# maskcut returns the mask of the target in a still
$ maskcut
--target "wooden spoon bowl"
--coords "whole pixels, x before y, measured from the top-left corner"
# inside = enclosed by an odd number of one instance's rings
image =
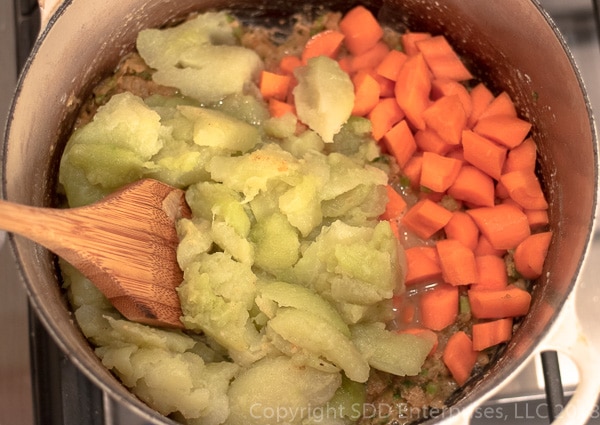
[[[179,241],[175,225],[179,218],[192,216],[183,191],[151,179],[144,179],[130,184],[92,205],[69,209],[57,209],[33,207],[0,201],[0,228],[33,240],[61,257],[75,267],[97,287],[123,316],[132,321],[157,326],[183,328],[180,318],[182,314],[179,298],[176,289],[183,281],[183,274],[177,263],[176,252]]]

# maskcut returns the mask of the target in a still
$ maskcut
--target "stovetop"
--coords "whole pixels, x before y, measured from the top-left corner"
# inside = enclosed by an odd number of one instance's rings
[[[0,317],[0,342],[0,395],[0,425],[68,425],[75,424],[104,425],[145,425],[144,421],[126,408],[116,403],[88,381],[55,346],[28,307],[25,291],[20,283],[10,250],[5,241],[5,234],[0,231]],[[592,0],[539,0],[557,24],[569,45],[587,88],[593,110],[600,111],[600,33],[598,24],[599,16]],[[28,50],[35,39],[39,22],[36,0],[0,0],[0,37],[3,41],[0,51],[0,130],[4,124],[17,78],[17,71],[26,59]],[[471,423],[475,425],[503,423],[535,425],[550,423],[549,419],[540,359],[536,358],[502,391],[478,410]],[[578,372],[568,358],[559,355],[560,375],[566,395],[570,394],[578,380]],[[583,279],[596,280],[600,273],[600,261],[591,260],[583,272]],[[596,234],[589,258],[600,258],[600,235]],[[590,419],[590,424],[600,424],[600,410],[598,407]]]

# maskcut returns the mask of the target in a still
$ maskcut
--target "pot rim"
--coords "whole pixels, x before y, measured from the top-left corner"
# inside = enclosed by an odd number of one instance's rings
[[[140,401],[127,390],[123,392],[115,392],[114,383],[122,386],[118,381],[110,382],[88,369],[83,361],[70,350],[70,345],[61,340],[59,330],[54,327],[53,320],[42,307],[43,302],[33,294],[30,288],[32,286],[25,272],[21,255],[15,236],[9,233],[8,238],[21,277],[24,281],[29,300],[35,308],[36,314],[53,339],[69,360],[95,384],[117,401],[133,404],[137,412],[148,420],[154,421],[158,420],[166,424],[176,424],[170,419],[164,417]],[[23,84],[36,57],[47,36],[72,4],[74,0],[65,0],[58,5],[48,17],[37,38],[31,52],[19,76],[9,111],[4,134],[4,141],[1,154],[2,155],[0,196],[5,199],[7,180],[6,165],[7,143],[11,130],[12,121],[17,100],[21,94]],[[594,148],[595,173],[594,178],[593,211],[597,210],[599,177],[598,170],[598,135],[590,101],[580,70],[565,40],[556,24],[537,0],[530,1],[542,15],[554,33],[569,61],[578,81],[587,111]],[[568,286],[567,295],[557,307],[557,313],[553,315],[535,343],[522,355],[527,360],[544,350],[541,343],[548,339],[560,325],[565,320],[560,313],[571,301],[579,286],[581,269],[587,260],[589,248],[595,233],[596,218],[593,214],[588,223],[586,246],[578,263],[576,272]],[[458,401],[454,406],[465,411],[476,408],[486,399],[498,391],[524,368],[526,362],[512,369],[502,368],[496,380],[484,380],[477,386],[487,397],[482,398],[479,394],[475,398],[470,394]]]

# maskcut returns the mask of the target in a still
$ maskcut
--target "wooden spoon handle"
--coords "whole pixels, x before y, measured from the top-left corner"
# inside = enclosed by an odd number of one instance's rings
[[[55,252],[58,247],[62,244],[64,238],[74,231],[74,223],[64,219],[64,211],[45,208],[35,207],[17,204],[2,200],[0,200],[0,229],[26,237]]]

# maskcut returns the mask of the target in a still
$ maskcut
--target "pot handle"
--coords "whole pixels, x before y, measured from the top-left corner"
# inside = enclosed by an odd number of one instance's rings
[[[579,315],[576,311],[584,312],[588,309],[575,309],[579,300],[597,300],[596,296],[591,296],[590,291],[595,289],[591,286],[586,287],[581,281],[578,290],[571,294],[565,303],[555,325],[550,333],[539,346],[537,356],[546,351],[554,350],[568,356],[576,365],[579,376],[579,382],[572,397],[565,406],[560,406],[561,412],[555,420],[552,425],[575,424],[584,424],[588,422],[591,416],[597,417],[600,413],[596,404],[600,393],[600,360],[600,349],[598,340],[594,338],[591,331],[596,325],[587,321]]]

